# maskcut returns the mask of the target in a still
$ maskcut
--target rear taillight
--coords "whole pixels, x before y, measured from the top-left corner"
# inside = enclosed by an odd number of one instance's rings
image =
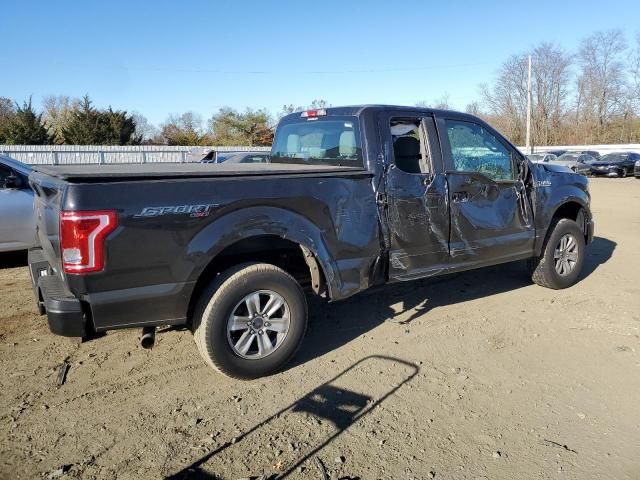
[[[115,211],[61,211],[60,216],[60,239],[62,262],[64,273],[87,273],[101,271],[104,267],[104,240],[117,226],[117,215]]]

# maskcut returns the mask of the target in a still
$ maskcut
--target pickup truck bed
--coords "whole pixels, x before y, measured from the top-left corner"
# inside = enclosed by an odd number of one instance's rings
[[[271,175],[312,174],[316,175],[321,174],[329,175],[337,173],[364,172],[362,167],[303,164],[266,163],[260,164],[226,164],[186,163],[180,164],[158,163],[156,164],[124,164],[102,165],[35,165],[33,170],[56,178],[73,182],[110,181],[122,181],[130,179],[158,179],[216,177],[260,176]]]

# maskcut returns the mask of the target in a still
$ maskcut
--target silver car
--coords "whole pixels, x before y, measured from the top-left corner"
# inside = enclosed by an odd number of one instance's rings
[[[591,164],[598,160],[590,154],[582,153],[575,153],[569,152],[560,156],[551,163],[565,166],[577,173],[587,174],[591,168]]]
[[[553,161],[554,161],[558,158],[555,154],[547,153],[536,153],[534,154],[530,154],[526,155],[529,160],[535,163],[547,163]]]
[[[36,236],[35,226],[34,195],[28,183],[28,177],[31,171],[31,167],[8,157],[0,155],[0,252],[5,252],[25,250],[34,245]]]

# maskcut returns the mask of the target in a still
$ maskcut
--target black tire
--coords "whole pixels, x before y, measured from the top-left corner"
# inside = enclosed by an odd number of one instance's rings
[[[585,246],[585,242],[584,233],[575,221],[568,219],[559,219],[554,221],[551,226],[541,256],[533,259],[529,263],[532,279],[536,284],[553,289],[563,289],[571,286],[575,284],[584,264]],[[561,274],[557,271],[554,255],[555,251],[564,235],[570,235],[575,239],[577,246],[577,259],[575,264],[570,272],[566,274]]]
[[[271,264],[259,263],[245,263],[232,268],[219,275],[203,292],[194,311],[194,339],[202,356],[210,366],[229,377],[241,379],[254,379],[274,373],[287,363],[295,354],[302,342],[307,329],[307,304],[303,290],[296,280],[285,271]],[[227,324],[237,305],[248,295],[261,290],[274,291],[284,299],[289,309],[290,326],[282,343],[271,353],[263,358],[253,359],[244,358],[237,354],[228,339]]]

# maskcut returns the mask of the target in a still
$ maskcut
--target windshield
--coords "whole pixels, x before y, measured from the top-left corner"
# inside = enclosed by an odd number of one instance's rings
[[[332,117],[323,117],[313,120],[303,120],[282,124],[278,127],[272,148],[271,159],[273,163],[320,163],[334,165],[349,165],[358,166],[362,165],[362,151],[357,117],[342,117],[330,116]]]
[[[577,154],[563,154],[554,161],[578,161],[579,155]]]
[[[626,159],[628,155],[616,153],[612,154],[608,154],[603,157],[602,156],[602,161],[613,162],[620,162]]]

